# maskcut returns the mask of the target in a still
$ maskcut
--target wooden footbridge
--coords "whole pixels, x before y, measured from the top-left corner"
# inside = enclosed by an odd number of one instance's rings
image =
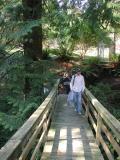
[[[0,150],[0,160],[101,160],[105,159],[114,160],[118,160],[120,157],[120,122],[108,112],[96,98],[92,95],[90,91],[86,89],[83,98],[83,106],[85,111],[85,115],[79,115],[75,112],[73,107],[67,106],[66,99],[66,95],[57,95],[57,87],[58,83],[57,83],[43,103],[40,106],[23,125]]]

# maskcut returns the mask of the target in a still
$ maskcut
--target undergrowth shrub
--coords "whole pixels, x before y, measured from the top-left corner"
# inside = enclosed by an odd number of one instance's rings
[[[120,91],[112,90],[110,85],[108,84],[99,83],[93,86],[93,85],[88,86],[90,87],[89,88],[93,95],[102,103],[105,108],[107,108],[108,111],[110,111],[110,113],[114,115],[119,121],[120,119],[120,110],[119,105],[120,107],[120,101],[118,97],[119,97],[120,93]]]
[[[36,61],[32,61],[28,62],[29,64],[29,72],[25,70],[24,59],[23,55],[19,56],[17,54],[11,57],[11,58],[0,65],[0,71],[4,71],[4,75],[1,79],[0,88],[1,92],[0,93],[0,137],[2,137],[2,141],[0,143],[0,147],[8,140],[8,136],[10,139],[10,137],[25,121],[40,105],[48,94],[53,86],[56,80],[56,66],[53,61],[51,62],[47,60]],[[24,90],[25,86],[25,80],[26,76],[29,80],[30,88],[29,92],[26,97]],[[48,93],[44,93],[44,83],[48,90]],[[4,131],[8,133],[6,135],[5,133],[3,137],[3,135]]]

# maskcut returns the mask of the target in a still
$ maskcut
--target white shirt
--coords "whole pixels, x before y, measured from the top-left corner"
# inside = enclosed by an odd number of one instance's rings
[[[70,89],[74,91],[75,92],[83,92],[85,88],[85,85],[84,78],[81,74],[79,75],[75,75],[75,80],[73,75],[70,83]],[[73,83],[73,79],[74,81],[74,86]]]

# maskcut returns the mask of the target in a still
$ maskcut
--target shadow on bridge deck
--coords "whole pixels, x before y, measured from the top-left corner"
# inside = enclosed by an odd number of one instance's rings
[[[56,110],[48,133],[47,140],[44,147],[43,153],[41,159],[44,160],[103,160],[102,154],[101,153],[97,145],[94,137],[90,127],[89,126],[87,119],[85,116],[78,115],[74,110],[74,108],[72,107],[67,106],[66,99],[66,95],[59,95],[57,99]]]

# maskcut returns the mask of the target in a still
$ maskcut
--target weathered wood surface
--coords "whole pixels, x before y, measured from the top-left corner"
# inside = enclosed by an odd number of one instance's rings
[[[116,137],[120,140],[120,122],[111,114],[109,112],[100,102],[96,99],[88,89],[86,89],[86,93],[85,91],[87,97],[96,110],[100,115],[101,117],[113,132]]]
[[[84,116],[79,115],[75,112],[73,107],[67,106],[66,99],[66,95],[59,95],[57,101],[57,105],[55,114],[53,119],[51,125],[50,129],[48,133],[47,140],[44,147],[43,153],[41,157],[41,160],[103,160],[102,154],[101,153],[95,140],[92,132],[89,125],[86,117]]]
[[[30,159],[30,155],[32,156],[31,159],[33,160],[39,150],[41,144],[46,136],[46,135],[51,117],[54,111],[55,103],[56,103],[56,99],[58,84],[59,81],[58,80],[49,94],[44,101],[38,108],[23,125],[11,138],[0,150],[0,160],[26,160]],[[31,148],[33,152],[31,155]]]
[[[85,93],[83,97],[83,103],[86,109],[87,114],[86,114],[89,120],[92,125],[94,132],[96,136],[97,144],[102,146],[102,147],[104,151],[104,155],[106,155],[107,156],[109,160],[119,159],[120,157],[120,123],[105,107],[94,97],[90,91],[86,88],[85,91]],[[113,149],[114,151],[117,154],[113,154]],[[110,147],[108,146],[112,146],[112,148]]]

